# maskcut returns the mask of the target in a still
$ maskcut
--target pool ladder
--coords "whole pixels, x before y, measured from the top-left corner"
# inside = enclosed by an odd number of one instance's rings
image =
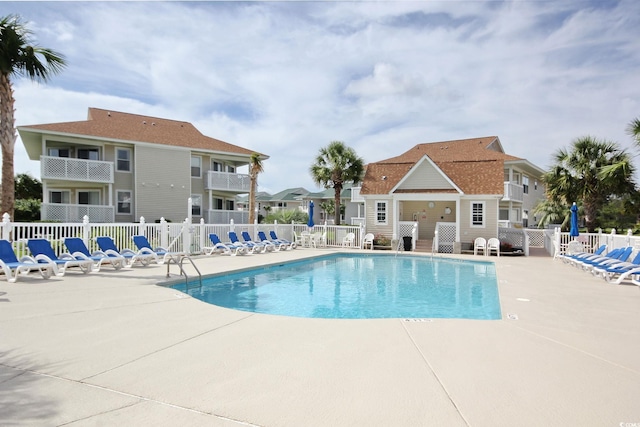
[[[189,278],[185,270],[184,271],[183,263],[186,258],[198,274],[199,282],[199,287],[202,288],[202,277],[201,273],[195,264],[192,258],[186,255],[182,255],[177,257],[170,257],[166,263],[167,265],[167,273],[166,277],[169,278],[170,276],[170,264],[173,263],[179,267],[181,276],[184,275],[185,279],[185,283],[187,287],[186,292],[188,292],[189,288]]]

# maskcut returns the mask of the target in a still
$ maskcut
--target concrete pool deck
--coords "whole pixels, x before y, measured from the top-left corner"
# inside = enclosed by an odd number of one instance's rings
[[[240,312],[209,305],[156,283],[166,280],[166,265],[115,271],[108,268],[86,275],[71,271],[64,277],[45,280],[35,276],[10,284],[0,278],[0,426],[79,426],[436,426],[640,426],[640,286],[611,284],[548,257],[490,257],[496,263],[503,317],[502,321],[442,319],[411,321],[400,319],[358,320],[305,319]],[[298,249],[290,252],[240,257],[195,257],[197,266],[206,274],[324,254],[332,250]]]

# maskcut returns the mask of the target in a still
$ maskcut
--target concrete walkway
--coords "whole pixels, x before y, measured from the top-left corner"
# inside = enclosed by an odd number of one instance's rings
[[[5,426],[346,426],[640,426],[640,288],[632,285],[612,285],[548,257],[491,257],[497,264],[503,321],[436,319],[431,321],[304,319],[246,313],[209,305],[156,283],[166,280],[166,265],[115,271],[107,269],[86,276],[72,271],[63,278],[28,278],[12,284],[0,280],[0,425]],[[212,273],[327,253],[329,250],[298,249],[290,252],[240,257],[208,257],[195,260],[203,272]]]

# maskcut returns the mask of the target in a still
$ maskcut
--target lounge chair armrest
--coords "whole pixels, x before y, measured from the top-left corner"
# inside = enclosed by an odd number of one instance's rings
[[[90,260],[90,258],[85,254],[81,252],[75,252],[71,254],[72,257],[77,260]]]
[[[28,263],[37,264],[38,262],[35,258],[31,256],[25,255],[20,258],[20,263]]]

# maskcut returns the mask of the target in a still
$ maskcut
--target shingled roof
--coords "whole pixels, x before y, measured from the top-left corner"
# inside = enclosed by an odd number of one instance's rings
[[[502,194],[504,190],[504,161],[517,160],[523,160],[504,153],[497,136],[488,137],[419,144],[399,156],[368,164],[362,187],[361,194],[389,194],[416,164],[426,156],[433,161],[464,194]],[[445,189],[412,189],[411,192],[422,192],[426,193],[443,192],[453,192],[449,187]],[[399,189],[395,192],[404,192]]]
[[[129,142],[141,142],[184,147],[196,150],[203,150],[244,155],[251,155],[254,151],[219,140],[204,135],[189,122],[179,121],[94,108],[88,108],[88,119],[84,121],[68,122],[20,126],[22,132],[43,131],[77,135]]]

